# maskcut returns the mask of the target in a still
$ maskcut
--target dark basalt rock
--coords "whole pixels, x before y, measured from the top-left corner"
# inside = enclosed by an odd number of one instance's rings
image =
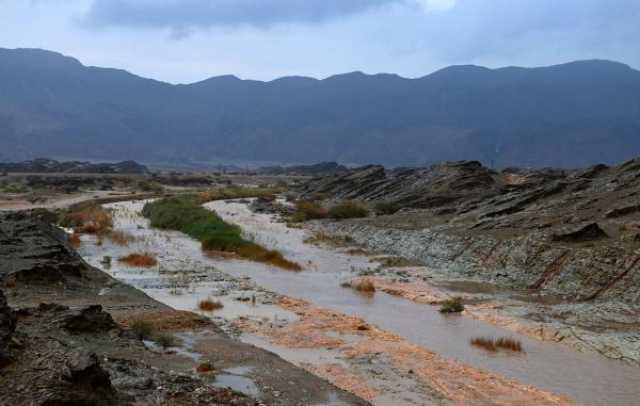
[[[2,290],[0,290],[0,369],[11,360],[11,357],[8,350],[8,346],[16,327],[16,318],[11,308],[8,306],[6,298]]]
[[[603,239],[608,237],[607,233],[603,230],[600,227],[597,223],[591,223],[575,229],[553,235],[552,238],[553,241],[565,242],[581,242],[598,240]]]
[[[118,327],[110,314],[103,311],[101,305],[92,305],[81,309],[67,312],[57,319],[62,328],[74,333],[93,333],[109,331]]]

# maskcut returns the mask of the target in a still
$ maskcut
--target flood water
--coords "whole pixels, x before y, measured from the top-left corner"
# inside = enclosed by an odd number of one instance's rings
[[[303,265],[305,270],[299,273],[287,272],[262,264],[238,260],[211,259],[202,254],[199,243],[174,232],[167,232],[147,229],[145,220],[136,215],[141,209],[144,202],[125,202],[108,205],[116,210],[114,217],[116,228],[140,237],[149,250],[171,252],[173,257],[183,258],[182,266],[194,268],[202,264],[210,264],[230,275],[250,278],[259,285],[278,293],[306,300],[317,305],[355,316],[448,358],[498,373],[518,381],[567,396],[589,405],[635,405],[640,397],[640,372],[638,368],[605,358],[597,354],[579,353],[561,345],[530,339],[483,322],[460,316],[443,316],[436,307],[416,303],[379,292],[369,297],[363,296],[350,289],[341,288],[339,283],[352,279],[355,270],[374,266],[367,257],[346,255],[329,248],[317,247],[303,242],[309,236],[306,230],[287,228],[284,224],[275,222],[271,215],[252,213],[244,203],[217,201],[206,205],[226,220],[240,225],[248,237],[265,246],[278,249],[288,258]],[[116,277],[142,288],[153,297],[174,307],[193,310],[194,298],[187,305],[181,296],[172,296],[162,289],[154,289],[152,277],[145,273],[120,267],[115,263],[108,271]],[[490,353],[469,345],[469,339],[479,336],[496,337],[510,336],[521,340],[525,353],[521,354]],[[93,265],[100,267],[101,255],[112,255],[106,247],[98,249],[85,248],[79,252]],[[275,305],[273,311],[283,318],[296,317],[286,312],[275,310]],[[206,298],[206,286],[195,293]],[[226,309],[232,312],[251,311],[247,305],[247,309]]]

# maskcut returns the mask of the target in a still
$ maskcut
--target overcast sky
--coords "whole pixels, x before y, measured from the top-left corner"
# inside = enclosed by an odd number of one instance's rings
[[[409,77],[419,77],[451,64],[475,64],[493,67],[512,65],[540,66],[590,58],[612,59],[640,68],[640,0],[0,0],[0,47],[10,48],[27,47],[48,49],[76,57],[86,65],[123,68],[139,75],[176,83],[188,83],[223,74],[234,74],[242,78],[268,80],[285,75],[302,75],[323,78],[333,74],[359,70],[368,73],[390,72]]]

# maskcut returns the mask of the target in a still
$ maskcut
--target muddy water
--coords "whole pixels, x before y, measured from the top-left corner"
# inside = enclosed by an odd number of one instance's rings
[[[141,237],[141,242],[157,252],[159,240],[166,239],[163,249],[174,254],[170,258],[181,258],[183,268],[191,267],[197,275],[199,264],[208,263],[235,277],[249,277],[259,285],[278,293],[307,300],[317,305],[360,317],[441,355],[477,367],[484,368],[532,385],[569,396],[590,405],[636,405],[640,392],[640,370],[593,354],[578,353],[560,345],[542,342],[499,329],[489,324],[459,316],[442,316],[435,307],[419,304],[382,293],[367,297],[339,286],[341,282],[351,279],[358,269],[375,266],[365,257],[354,257],[326,248],[321,248],[303,243],[307,235],[306,230],[290,229],[283,224],[277,223],[268,215],[251,213],[244,204],[229,202],[214,202],[207,205],[228,221],[239,224],[249,237],[266,246],[279,249],[288,258],[303,264],[305,271],[298,273],[285,272],[265,265],[243,261],[210,259],[203,256],[197,243],[188,241],[177,233],[153,231],[145,228],[146,222],[135,215],[143,206],[138,201],[110,205],[125,214],[116,216],[116,227]],[[192,310],[198,297],[207,297],[207,283],[200,283],[187,303],[184,297],[168,294],[166,289],[154,289],[152,280],[142,272],[122,268],[115,264],[111,271],[116,276],[143,287],[153,297],[177,308]],[[492,354],[470,346],[468,341],[475,336],[510,336],[520,339],[526,352],[519,355]],[[296,317],[274,307],[273,312],[283,319]],[[230,308],[224,311],[235,313],[251,312],[251,306],[245,308]],[[98,266],[99,257],[85,252],[87,260]]]

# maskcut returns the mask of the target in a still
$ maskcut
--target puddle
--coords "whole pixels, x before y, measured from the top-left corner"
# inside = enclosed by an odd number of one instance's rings
[[[216,269],[233,276],[251,278],[257,285],[281,294],[306,300],[316,305],[359,317],[386,330],[448,358],[498,373],[524,383],[565,395],[591,405],[635,404],[640,394],[640,374],[637,368],[604,358],[596,354],[582,354],[559,345],[538,341],[506,331],[487,323],[459,316],[442,316],[436,307],[419,304],[379,292],[372,296],[359,295],[350,289],[341,288],[340,283],[351,279],[357,270],[375,267],[365,256],[354,256],[303,243],[308,233],[301,229],[288,229],[284,224],[274,222],[270,215],[251,213],[244,204],[218,201],[206,205],[228,221],[240,224],[248,237],[265,246],[278,249],[288,258],[304,265],[305,271],[297,273],[283,271],[264,264],[235,260],[212,259],[202,255],[200,244],[179,233],[146,229],[147,221],[137,215],[144,202],[124,202],[107,205],[116,209],[115,227],[138,237],[131,247],[119,247],[106,240],[99,248],[90,243],[81,245],[80,253],[90,263],[98,268],[104,255],[111,255],[114,260],[108,273],[143,290],[155,299],[178,309],[195,311],[198,301],[209,296],[224,303],[224,308],[206,315],[234,318],[240,315],[264,319],[296,320],[296,315],[269,304],[252,306],[251,302],[238,302],[230,295],[219,295],[227,283]],[[469,340],[475,336],[498,337],[507,336],[519,339],[527,353],[515,356],[502,353],[493,354],[469,345]],[[127,268],[115,260],[135,249],[157,253],[161,266],[145,270]],[[334,354],[311,351],[298,351],[276,348],[274,352],[295,363],[316,363],[341,362]],[[232,374],[223,374],[222,383],[245,387],[241,391],[257,389],[250,379]],[[182,295],[172,294],[172,270],[180,269],[191,279],[181,287]],[[241,338],[267,349],[275,348],[257,338],[245,337]],[[414,404],[395,397],[393,401],[376,400],[376,404]],[[469,289],[489,289],[484,286],[460,286]],[[242,293],[252,295],[251,290]]]

